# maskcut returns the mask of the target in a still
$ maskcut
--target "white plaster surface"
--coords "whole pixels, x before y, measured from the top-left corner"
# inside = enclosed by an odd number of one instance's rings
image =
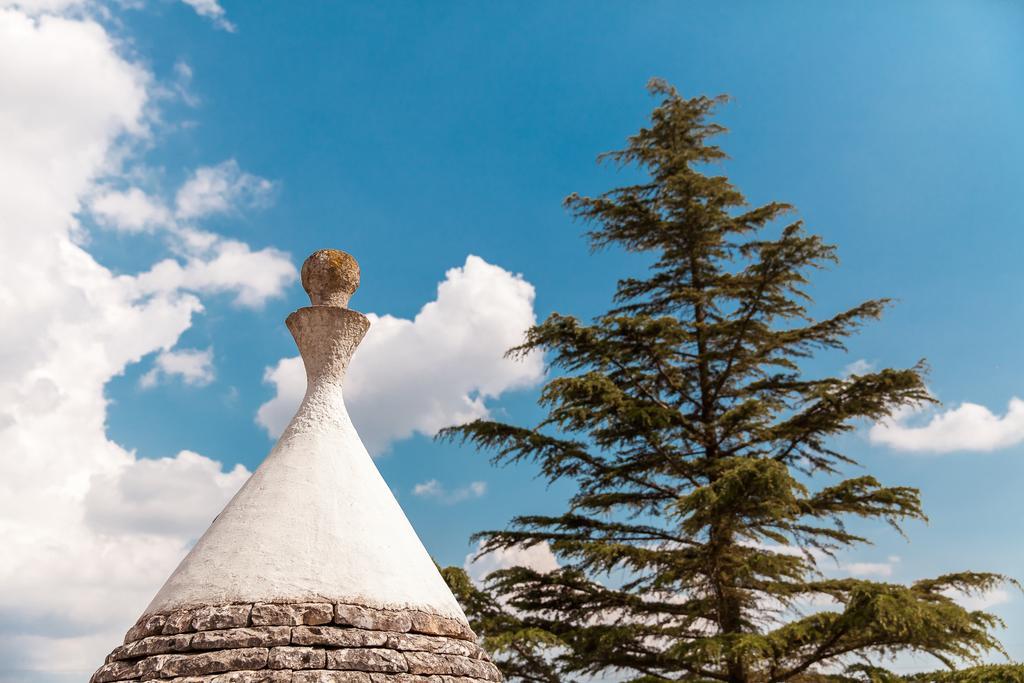
[[[393,608],[414,608],[466,621],[460,608],[356,433],[343,402],[342,381],[350,358],[370,324],[360,313],[334,306],[312,306],[293,312],[287,321],[306,365],[308,387],[301,407],[269,455],[212,524],[148,606],[147,614],[195,606],[241,602],[324,600]]]

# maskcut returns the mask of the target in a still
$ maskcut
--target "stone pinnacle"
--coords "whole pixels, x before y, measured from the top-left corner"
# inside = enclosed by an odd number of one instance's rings
[[[358,263],[354,257],[343,251],[331,249],[323,249],[315,252],[307,258],[301,269],[301,283],[314,306],[332,306],[346,308],[352,295],[360,285],[360,271]]]
[[[196,542],[125,637],[95,673],[90,683],[412,683],[501,683],[503,677],[480,647],[463,611],[356,433],[343,399],[343,381],[349,362],[372,322],[364,315],[345,307],[360,282],[359,266],[351,255],[332,249],[313,253],[302,266],[302,283],[313,305],[297,309],[285,321],[298,346],[307,377],[307,389],[298,410],[269,454]]]

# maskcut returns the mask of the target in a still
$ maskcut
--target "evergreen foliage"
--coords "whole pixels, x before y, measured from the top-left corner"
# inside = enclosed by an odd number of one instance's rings
[[[966,572],[903,585],[849,578],[828,578],[817,565],[837,552],[869,541],[846,527],[848,518],[884,520],[895,527],[924,517],[916,488],[884,485],[870,475],[842,478],[855,460],[835,448],[836,438],[866,420],[880,420],[903,406],[931,401],[922,379],[924,366],[821,378],[808,377],[800,364],[819,350],[844,349],[844,340],[885,310],[887,300],[871,300],[822,320],[809,315],[808,274],[836,262],[835,250],[790,217],[793,207],[776,202],[752,208],[726,177],[708,172],[725,155],[712,139],[725,130],[711,116],[723,98],[685,98],[657,79],[648,87],[660,100],[648,125],[603,159],[642,170],[644,181],[592,197],[571,195],[565,204],[592,228],[587,234],[594,248],[616,247],[648,255],[654,262],[647,277],[620,280],[612,308],[590,324],[557,312],[532,329],[511,355],[542,352],[555,372],[540,395],[547,417],[533,428],[482,419],[443,433],[494,453],[495,463],[534,462],[548,481],[571,480],[577,489],[562,515],[519,515],[507,529],[481,533],[483,552],[548,542],[563,565],[549,574],[518,566],[491,574],[485,588],[475,587],[461,569],[446,568],[445,575],[498,664],[512,680],[555,682],[611,673],[634,683],[674,680],[743,683],[789,681],[943,681],[1024,680],[1018,667],[983,667],[925,678],[902,678],[884,668],[889,655],[910,651],[932,655],[951,670],[1001,646],[991,631],[1001,623],[994,615],[957,606],[950,594],[983,592],[1006,580],[997,574]]]

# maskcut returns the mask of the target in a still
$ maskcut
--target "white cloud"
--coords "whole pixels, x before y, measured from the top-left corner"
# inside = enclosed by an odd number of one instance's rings
[[[94,475],[84,501],[86,523],[95,531],[106,534],[136,533],[188,538],[205,529],[250,474],[242,465],[236,465],[231,471],[223,472],[220,463],[186,449],[173,458],[130,460],[115,470]]]
[[[858,577],[867,576],[889,577],[893,574],[895,566],[901,562],[901,557],[894,555],[887,557],[885,562],[851,562],[842,560],[838,561],[821,550],[814,548],[803,548],[793,545],[786,545],[774,543],[752,542],[747,542],[743,545],[783,555],[797,557],[808,557],[813,561],[823,570],[838,574]]]
[[[242,171],[235,160],[230,159],[213,166],[204,166],[196,169],[176,192],[173,213],[163,200],[136,187],[119,190],[104,187],[89,201],[89,211],[100,226],[126,232],[152,232],[164,228],[179,237],[195,231],[194,222],[214,214],[236,213],[244,209],[263,207],[271,201],[275,184],[270,180]],[[191,74],[191,69],[180,61],[176,66],[175,72]]]
[[[178,257],[165,259],[153,265],[149,271],[128,279],[139,295],[186,290],[202,293],[231,293],[238,306],[257,308],[265,304],[267,299],[277,297],[297,278],[297,271],[288,254],[269,247],[254,251],[247,244],[195,227],[192,221],[215,212],[231,212],[261,203],[269,197],[261,188],[270,188],[274,185],[267,180],[241,172],[232,159],[217,166],[199,168],[177,193],[178,212],[174,215],[160,199],[134,187],[121,191],[105,189],[95,194],[89,205],[90,213],[100,225],[129,233],[165,230],[170,244]]]
[[[235,160],[231,159],[214,166],[198,168],[178,191],[175,199],[176,215],[181,219],[194,219],[214,214],[230,212],[240,207],[257,207],[266,204],[274,190],[274,184],[269,180],[243,172]]]
[[[854,375],[864,375],[874,370],[874,364],[871,362],[864,359],[858,359],[843,367],[842,374],[845,378]]]
[[[951,590],[945,591],[945,594],[956,602],[962,607],[970,611],[989,610],[993,607],[1010,602],[1012,598],[1008,590],[1001,588],[996,588],[979,594],[967,594],[961,591]]]
[[[125,232],[152,232],[160,228],[168,227],[172,222],[170,211],[160,202],[136,187],[131,187],[124,191],[106,191],[92,199],[90,203],[90,211],[100,225]]]
[[[212,382],[215,376],[213,365],[213,356],[212,347],[204,350],[194,349],[166,350],[162,351],[156,356],[153,368],[140,378],[140,385],[144,388],[152,388],[158,383],[161,377],[169,378],[177,375],[185,384],[195,386],[203,386]]]
[[[149,72],[120,55],[117,42],[83,8],[68,16],[52,15],[72,2],[0,3],[0,245],[0,439],[0,604],[0,682],[84,680],[117,642],[185,552],[190,543],[246,476],[244,468],[224,471],[219,463],[189,451],[161,460],[145,460],[107,438],[105,384],[145,356],[174,347],[203,307],[196,293],[231,291],[242,305],[255,305],[295,271],[283,255],[196,231],[180,236],[189,249],[177,271],[161,264],[142,276],[113,274],[84,250],[76,215],[90,199],[127,185],[117,163],[131,146],[150,136],[146,115],[155,85]],[[97,213],[119,225],[146,228],[157,219],[130,189],[118,201],[108,197]],[[260,267],[271,273],[239,274],[238,269]]]
[[[480,481],[475,481],[465,486],[450,490],[446,489],[437,479],[432,479],[425,482],[419,483],[414,486],[412,493],[419,497],[432,499],[447,505],[455,504],[469,499],[482,497],[486,493],[487,487],[486,482]]]
[[[419,496],[424,497],[437,496],[444,492],[439,480],[432,479],[422,483],[416,484],[413,489],[413,494]]]
[[[99,24],[90,20],[75,20],[52,16],[33,18],[13,9],[0,10],[0,138],[5,142],[0,161],[0,210],[6,231],[42,220],[70,231],[70,215],[78,208],[79,200],[108,161],[111,148],[120,134],[145,135],[146,122],[143,116],[149,73],[119,58],[111,38]],[[24,245],[5,243],[5,251]]]
[[[149,271],[140,274],[130,280],[140,295],[159,294],[183,290],[212,294],[233,293],[235,305],[257,309],[268,300],[281,295],[285,287],[295,281],[297,272],[288,255],[274,248],[264,248],[254,252],[246,243],[212,236],[213,240],[206,255],[186,255],[184,265],[174,257],[157,262]],[[190,239],[211,238],[211,233],[191,232]]]
[[[86,0],[0,0],[0,8],[12,8],[17,9],[27,15],[33,16],[44,13],[57,13],[85,3]]]
[[[485,555],[478,557],[482,541],[475,552],[467,555],[464,564],[464,568],[474,582],[481,584],[490,573],[498,570],[518,566],[530,568],[542,573],[547,573],[558,569],[560,565],[547,542],[538,543],[528,547],[516,547],[496,550]]]
[[[294,415],[303,398],[306,387],[306,379],[302,359],[298,356],[281,359],[276,365],[265,369],[263,381],[275,386],[275,397],[260,406],[257,412],[256,421],[274,438],[279,436]],[[362,434],[363,442],[368,444],[368,435]]]
[[[537,353],[519,361],[503,357],[506,350],[522,341],[525,330],[536,321],[533,309],[534,287],[522,278],[470,254],[463,267],[450,269],[438,287],[436,299],[423,307],[413,320],[370,314],[371,328],[355,355],[346,379],[346,400],[359,433],[372,454],[381,454],[391,443],[418,433],[433,437],[439,429],[489,415],[486,401],[510,390],[535,385],[543,375],[543,360]],[[276,396],[258,409],[257,420],[274,438],[281,433],[296,410],[305,391],[305,375],[300,358],[286,358],[265,372],[265,380],[275,386]]]
[[[944,453],[956,451],[991,451],[1016,445],[1024,441],[1024,400],[1015,397],[1010,400],[1006,413],[1000,416],[994,414],[985,406],[965,402],[954,408],[941,412],[906,409],[899,412],[890,419],[875,424],[869,431],[869,438],[872,442],[887,445],[895,449],[907,451]],[[930,414],[930,419],[924,424],[911,424],[920,421],[921,417]]]
[[[229,32],[234,32],[236,28],[226,17],[226,12],[217,0],[181,0],[186,4],[193,8],[195,12],[201,16],[211,19],[217,26]]]
[[[893,564],[889,562],[880,563],[864,562],[855,562],[841,565],[842,569],[846,572],[855,577],[869,576],[888,577],[892,576],[893,572]]]

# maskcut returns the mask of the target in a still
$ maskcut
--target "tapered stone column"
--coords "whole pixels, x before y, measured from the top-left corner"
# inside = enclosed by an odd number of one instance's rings
[[[303,357],[308,387],[300,408],[268,456],[216,519],[164,585],[124,640],[92,678],[94,682],[165,680],[193,683],[434,681],[502,680],[499,673],[480,649],[464,615],[357,435],[344,404],[343,381],[349,362],[368,329],[370,320],[346,306],[359,284],[359,264],[347,253],[324,249],[311,255],[302,267],[302,283],[314,305],[294,311],[285,321]]]

